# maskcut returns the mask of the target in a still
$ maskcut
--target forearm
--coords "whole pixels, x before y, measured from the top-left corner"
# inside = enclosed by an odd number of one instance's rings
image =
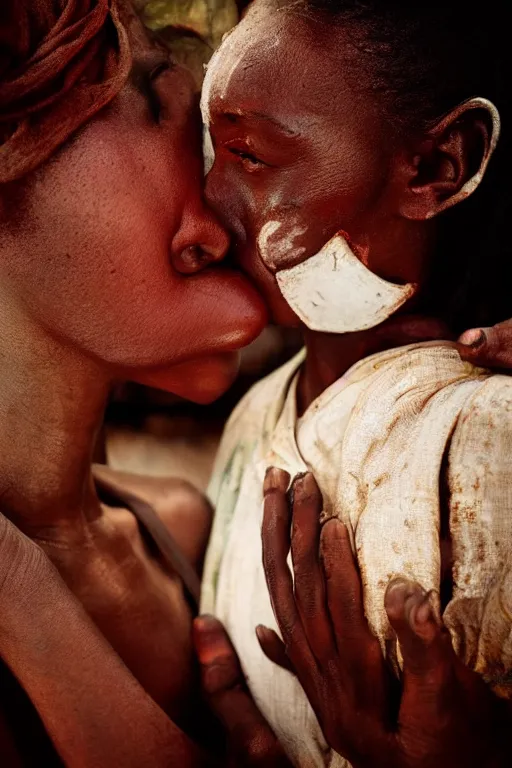
[[[111,765],[161,768],[208,765],[208,760],[146,693],[106,641],[48,561],[42,558],[37,567],[23,568],[3,586],[0,595],[0,654],[16,676],[37,709],[54,744],[65,764],[73,768]]]

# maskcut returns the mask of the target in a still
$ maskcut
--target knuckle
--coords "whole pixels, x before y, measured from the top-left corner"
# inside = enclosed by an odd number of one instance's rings
[[[239,743],[243,751],[245,759],[250,766],[268,766],[270,761],[278,756],[279,750],[276,740],[271,730],[262,725],[246,729],[238,738]]]

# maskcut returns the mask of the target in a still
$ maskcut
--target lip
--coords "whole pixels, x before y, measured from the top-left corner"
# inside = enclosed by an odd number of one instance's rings
[[[251,274],[239,260],[239,255],[246,244],[245,236],[241,239],[232,231],[233,236],[229,248],[222,261],[210,264],[199,270],[186,274],[181,270],[174,268],[194,290],[201,293],[207,302],[206,294],[210,294],[213,310],[211,320],[217,325],[223,325],[221,318],[225,319],[225,331],[219,335],[219,343],[214,345],[214,353],[226,351],[235,351],[251,343],[268,324],[271,311],[263,287],[259,283],[257,275]],[[208,336],[209,317],[205,317],[205,336]],[[190,306],[194,305],[193,297],[191,297]],[[205,350],[208,355],[210,346]]]
[[[223,352],[198,356],[165,369],[155,369],[145,375],[143,384],[153,386],[199,404],[208,404],[212,402],[229,389],[236,379],[239,370],[241,355],[239,350],[235,351]]]

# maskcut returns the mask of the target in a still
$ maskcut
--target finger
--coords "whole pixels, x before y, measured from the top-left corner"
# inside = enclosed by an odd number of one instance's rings
[[[331,625],[327,607],[324,577],[319,557],[320,535],[320,517],[323,505],[321,493],[312,473],[306,473],[295,478],[293,485],[293,513],[291,547],[294,572],[294,588],[296,601],[306,636],[313,654],[320,660],[332,657],[335,648]]]
[[[398,639],[404,660],[404,666],[410,674],[423,674],[435,668],[439,659],[434,655],[440,651],[439,644],[435,642],[440,633],[440,625],[433,612],[429,595],[418,583],[402,578],[398,578],[391,581],[386,590],[384,602],[389,621]]]
[[[512,369],[512,319],[490,328],[471,329],[462,334],[458,341],[458,349],[463,359],[482,366]]]
[[[221,623],[212,616],[202,616],[194,620],[193,627],[193,638],[200,665],[202,687],[210,706],[227,731],[230,749],[237,757],[236,765],[286,767],[290,765],[272,730],[256,706],[247,688],[236,652]]]
[[[348,642],[352,639],[361,640],[370,634],[364,612],[362,592],[360,577],[353,554],[347,529],[345,525],[338,520],[333,518],[323,525],[320,544],[323,567],[325,578],[328,607],[334,630],[336,644],[340,652],[346,651]]]
[[[283,668],[295,675],[295,671],[286,651],[284,644],[275,632],[275,631],[261,625],[256,628],[256,633],[259,644],[263,652],[270,661]]]
[[[303,672],[314,667],[314,661],[305,636],[295,601],[292,577],[286,561],[290,547],[290,535],[291,515],[287,493],[287,489],[289,478],[288,474],[274,468],[266,473],[264,488],[264,509],[262,533],[263,565],[272,606],[287,652],[295,667],[300,667]]]
[[[442,729],[446,713],[455,706],[454,697],[458,694],[457,677],[456,672],[458,663],[448,634],[437,617],[431,603],[431,596],[419,584],[403,579],[397,579],[389,584],[385,597],[385,608],[391,624],[397,635],[403,658],[403,692],[399,719],[402,726],[422,729],[426,723],[435,736],[436,728]]]

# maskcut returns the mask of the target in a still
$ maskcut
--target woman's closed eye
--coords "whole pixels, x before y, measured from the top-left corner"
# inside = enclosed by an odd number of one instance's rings
[[[228,152],[236,157],[246,171],[253,172],[270,166],[246,148],[243,148],[239,146],[225,145]]]
[[[169,70],[171,66],[170,62],[167,60],[159,63],[151,70],[147,74],[147,83],[146,94],[148,101],[149,107],[153,120],[158,123],[160,118],[163,106],[156,83],[160,75]]]

